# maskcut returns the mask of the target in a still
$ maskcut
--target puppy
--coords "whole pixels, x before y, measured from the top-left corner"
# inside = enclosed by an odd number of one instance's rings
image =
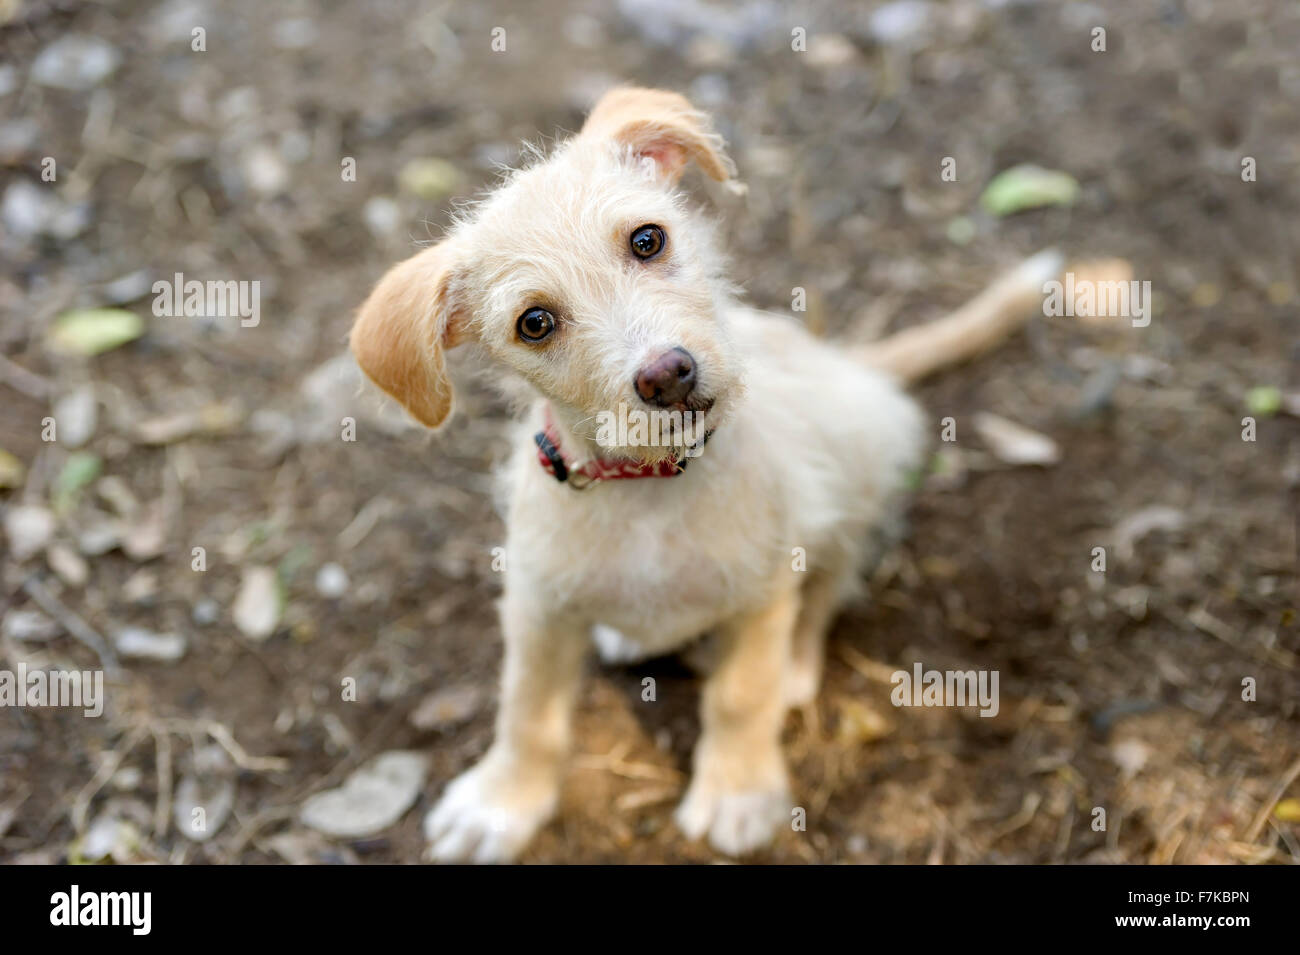
[[[713,667],[705,682],[693,777],[674,818],[682,832],[735,856],[765,845],[790,818],[791,790],[779,737],[787,708],[812,701],[820,683],[825,635],[836,609],[853,591],[873,528],[922,461],[924,418],[898,384],[993,345],[1020,322],[1058,266],[1053,255],[1035,257],[955,315],[872,346],[851,349],[818,341],[793,321],[752,311],[737,303],[709,223],[687,205],[677,186],[689,163],[722,182],[735,170],[707,119],[672,92],[623,87],[603,96],[579,133],[546,159],[513,174],[440,242],[390,269],[361,308],[351,334],[351,348],[365,373],[430,429],[445,422],[454,404],[443,356],[458,344],[476,342],[503,370],[530,385],[537,397],[505,473],[508,495],[507,571],[500,613],[506,653],[495,741],[479,763],[453,781],[424,822],[432,858],[500,862],[514,858],[556,810],[586,653],[595,637],[610,654],[625,658],[675,652],[707,633],[715,643]]]

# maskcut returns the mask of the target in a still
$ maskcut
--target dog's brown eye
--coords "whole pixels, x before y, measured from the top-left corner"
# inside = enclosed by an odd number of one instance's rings
[[[536,307],[528,309],[518,318],[517,329],[520,338],[527,342],[537,343],[549,336],[555,328],[555,320],[553,314],[543,308]]]
[[[643,225],[633,232],[630,238],[630,245],[633,252],[637,257],[643,260],[651,259],[660,253],[666,242],[666,236],[663,230],[655,225]]]

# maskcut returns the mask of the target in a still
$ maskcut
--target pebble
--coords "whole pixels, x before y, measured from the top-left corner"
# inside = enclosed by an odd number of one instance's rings
[[[133,560],[140,562],[151,560],[161,555],[165,550],[169,542],[169,522],[167,516],[167,509],[162,502],[155,502],[146,506],[126,530],[122,538],[122,550]]]
[[[1135,776],[1143,769],[1150,757],[1152,751],[1150,747],[1141,741],[1129,739],[1114,742],[1111,747],[1111,756],[1114,762],[1120,767],[1122,776],[1126,780]]]
[[[45,642],[59,635],[61,628],[59,624],[38,610],[10,610],[0,623],[0,632],[7,638],[25,642]]]
[[[1048,437],[1002,417],[986,412],[979,412],[974,416],[973,423],[975,430],[991,452],[1002,462],[1014,465],[1049,465],[1060,460],[1060,450],[1056,443]]]
[[[809,39],[808,60],[812,65],[823,68],[831,68],[845,65],[854,61],[857,57],[857,48],[845,35],[834,33],[815,34]]]
[[[363,218],[367,227],[376,238],[385,238],[395,234],[401,223],[401,212],[399,204],[391,198],[386,196],[374,196],[367,200],[363,208]]]
[[[110,781],[113,788],[121,792],[132,792],[138,789],[143,781],[143,773],[138,767],[128,766],[119,769],[113,776]]]
[[[61,542],[54,542],[47,547],[46,560],[51,569],[68,586],[76,588],[84,586],[89,576],[89,566],[76,550]]]
[[[123,275],[104,284],[99,291],[100,297],[106,305],[120,305],[140,299],[149,294],[152,288],[151,273],[144,268]]]
[[[1126,515],[1121,521],[1116,524],[1111,533],[1116,553],[1123,561],[1134,557],[1136,545],[1152,532],[1159,531],[1174,533],[1182,530],[1187,522],[1186,514],[1180,509],[1165,505],[1151,505]]]
[[[59,443],[73,449],[83,447],[94,435],[97,425],[98,408],[93,385],[87,384],[77,388],[55,401],[52,408],[52,415],[56,424]]]
[[[216,601],[210,598],[202,598],[194,605],[191,615],[194,622],[201,626],[209,626],[217,622],[220,617],[220,606]]]
[[[31,79],[40,85],[75,91],[84,91],[95,87],[116,70],[122,58],[118,50],[104,39],[84,34],[67,34],[46,47],[37,55],[31,70]]]
[[[316,575],[315,584],[317,592],[323,597],[330,599],[335,599],[341,597],[347,592],[350,582],[346,571],[336,563],[329,563],[322,566]]]
[[[276,150],[264,145],[257,145],[248,150],[241,158],[241,170],[245,181],[252,190],[263,195],[273,195],[281,192],[287,187],[290,176],[288,167]]]
[[[211,13],[204,4],[193,0],[170,0],[152,11],[148,21],[150,37],[157,44],[184,43],[187,49],[192,38],[192,30],[199,26],[210,26]]]
[[[131,861],[141,841],[141,833],[134,824],[114,814],[106,812],[92,822],[83,838],[70,849],[69,856],[72,861],[85,862],[96,862],[111,858],[114,862],[127,863]]]
[[[271,32],[272,43],[279,49],[296,50],[309,48],[317,41],[318,32],[312,19],[304,17],[282,20],[275,24]]]
[[[29,239],[39,235],[47,235],[57,239],[70,240],[80,234],[90,222],[89,207],[86,203],[71,204],[64,202],[54,191],[53,186],[39,186],[23,179],[16,179],[6,190],[0,204],[0,221],[11,234],[20,239]]]
[[[868,29],[871,36],[876,42],[886,46],[911,45],[925,38],[931,21],[932,5],[921,0],[897,0],[874,10],[869,18]]]
[[[281,598],[278,578],[274,569],[260,566],[246,569],[232,612],[235,626],[247,637],[257,642],[263,642],[273,634],[279,622],[281,613]]]
[[[76,538],[79,551],[85,556],[99,556],[109,552],[120,544],[122,537],[122,523],[107,517],[102,517],[90,521],[79,529]]]
[[[39,127],[35,120],[30,118],[22,118],[0,124],[0,163],[17,165],[18,160],[35,149],[39,135]]]
[[[460,725],[470,720],[483,706],[484,695],[480,688],[469,684],[441,689],[427,695],[409,716],[410,723],[418,730],[442,730]]]
[[[201,778],[188,773],[178,783],[173,799],[173,819],[178,832],[186,838],[196,842],[207,842],[215,836],[229,817],[233,808],[236,787],[234,780],[228,777],[216,778]]]
[[[11,556],[20,563],[43,550],[54,534],[56,524],[54,516],[48,509],[37,506],[20,505],[7,509],[4,518],[4,528],[9,544]]]
[[[305,801],[299,812],[299,819],[304,825],[331,836],[350,838],[370,836],[394,824],[415,802],[422,790],[427,770],[427,760],[422,754],[404,751],[392,751],[382,754],[356,771],[338,788],[313,795]]]
[[[148,604],[153,602],[159,593],[159,583],[157,575],[149,570],[141,569],[130,576],[122,586],[120,594],[123,600],[132,604]]]
[[[336,442],[340,439],[340,422],[343,417],[356,417],[359,426],[374,427],[389,435],[401,434],[412,427],[408,416],[395,402],[376,400],[378,389],[368,390],[367,380],[350,353],[343,352],[319,365],[302,380],[296,405],[297,437],[305,443]],[[358,394],[364,394],[364,399],[358,400]]]
[[[163,662],[175,662],[185,655],[187,648],[187,641],[182,635],[171,633],[161,634],[141,628],[127,627],[117,632],[113,642],[117,651],[123,658]]]

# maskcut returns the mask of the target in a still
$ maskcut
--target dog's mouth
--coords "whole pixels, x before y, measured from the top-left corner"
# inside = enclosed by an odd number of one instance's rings
[[[663,408],[662,410],[686,413],[690,412],[702,416],[712,410],[715,404],[715,398],[704,398],[691,395],[684,401],[672,404]]]
[[[617,411],[602,411],[596,415],[598,425],[594,434],[596,444],[612,456],[629,458],[646,464],[697,456],[702,452],[704,443],[716,424],[721,403],[716,397],[691,394],[681,401],[663,405],[640,402],[632,405],[621,401]]]

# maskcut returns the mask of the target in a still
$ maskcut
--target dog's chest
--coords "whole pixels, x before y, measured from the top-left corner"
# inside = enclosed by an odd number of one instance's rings
[[[747,514],[735,495],[713,494],[703,480],[686,486],[691,477],[649,480],[653,485],[599,487],[552,497],[545,517],[527,508],[514,510],[511,522],[512,579],[518,569],[529,576],[511,584],[528,587],[559,610],[614,627],[643,645],[668,647],[701,634],[740,609],[761,601],[778,563],[787,553],[784,530],[767,507]]]

